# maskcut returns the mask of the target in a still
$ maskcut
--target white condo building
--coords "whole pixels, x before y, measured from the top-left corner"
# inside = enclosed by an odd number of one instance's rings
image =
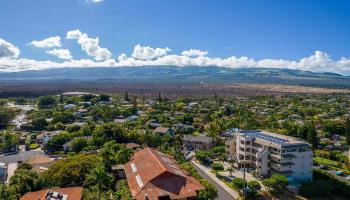
[[[291,137],[264,131],[246,131],[234,129],[227,131],[232,137],[226,141],[226,150],[231,158],[237,161],[236,164],[238,168],[246,167],[247,168],[254,168],[258,176],[269,176],[275,173],[282,174],[295,181],[311,181],[312,177],[313,155],[310,144],[306,142],[293,137]]]

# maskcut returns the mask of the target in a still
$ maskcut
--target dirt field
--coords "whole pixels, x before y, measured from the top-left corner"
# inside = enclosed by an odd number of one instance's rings
[[[188,83],[184,84],[172,83],[122,83],[105,81],[103,82],[62,82],[48,83],[44,82],[40,83],[2,84],[0,86],[0,97],[37,96],[42,95],[57,94],[70,91],[77,91],[97,93],[105,93],[112,94],[123,93],[127,91],[132,94],[147,95],[157,95],[159,92],[170,97],[183,96],[211,96],[215,94],[226,96],[233,95],[251,96],[252,95],[269,95],[292,94],[326,94],[333,93],[350,94],[350,89],[336,89],[300,86],[263,84],[218,84],[194,83],[192,84]]]

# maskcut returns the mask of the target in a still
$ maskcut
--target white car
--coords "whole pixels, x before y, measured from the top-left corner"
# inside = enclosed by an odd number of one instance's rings
[[[350,180],[350,176],[348,176],[344,179],[349,180]]]

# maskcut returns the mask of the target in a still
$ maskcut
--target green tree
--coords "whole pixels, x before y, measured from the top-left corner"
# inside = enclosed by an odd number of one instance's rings
[[[158,93],[158,101],[159,103],[162,102],[162,97],[161,93]]]
[[[115,196],[117,200],[132,200],[132,197],[129,189],[128,184],[126,180],[119,180],[116,185],[116,191]]]
[[[99,96],[99,100],[102,101],[109,101],[110,97],[109,95],[102,94]]]
[[[208,157],[209,157],[209,152],[201,150],[198,150],[195,155],[197,160],[198,160],[202,162]]]
[[[350,144],[350,117],[348,117],[345,122],[345,134],[346,142],[349,146]]]
[[[97,198],[98,200],[100,199],[100,195],[103,190],[108,188],[108,186],[110,186],[114,178],[105,172],[105,168],[101,165],[100,165],[91,170],[84,183],[85,186],[95,186],[97,191]]]
[[[23,166],[19,166],[19,168],[15,170],[14,174],[10,179],[9,185],[13,187],[14,187],[16,194],[22,195],[28,192],[33,191],[40,189],[42,184],[41,183],[38,175],[35,171],[31,171],[31,167],[25,164]]]
[[[39,97],[38,100],[38,104],[37,104],[40,109],[51,108],[56,102],[56,98],[52,96],[41,96],[43,97]]]
[[[53,113],[53,118],[51,122],[50,123],[52,124],[61,123],[65,124],[66,123],[72,122],[74,119],[73,113],[71,111],[65,110],[67,111],[61,111],[63,112],[57,111]]]
[[[307,130],[307,138],[306,138],[309,143],[314,147],[312,148],[316,148],[318,143],[317,136],[317,132],[315,126],[316,125],[312,122],[310,122],[307,127],[308,127]]]
[[[133,152],[131,150],[124,147],[123,148],[118,151],[117,151],[116,155],[116,159],[117,163],[122,164],[124,164],[129,161],[131,157],[133,154]]]
[[[77,138],[73,139],[70,143],[71,149],[72,151],[77,153],[83,150],[84,147],[88,146],[88,139],[84,138]]]
[[[201,181],[202,185],[206,188],[204,189],[199,191],[198,196],[199,200],[213,200],[217,198],[217,190],[214,185],[211,184],[204,180]]]
[[[112,141],[106,142],[100,150],[99,156],[100,155],[103,161],[105,167],[108,171],[110,170],[112,165],[117,163],[116,158],[116,153],[120,148],[121,150],[121,145],[116,143],[113,139]]]
[[[0,198],[6,200],[18,200],[19,194],[16,194],[15,190],[14,192],[14,187],[10,187],[9,185],[0,183]]]
[[[0,107],[0,127],[7,126],[9,122],[14,119],[16,114],[15,110],[11,109],[13,108],[9,108],[1,106]]]
[[[264,179],[262,182],[264,185],[272,190],[276,189],[280,187],[284,187],[288,185],[288,180],[285,176],[277,174],[273,174],[270,178]]]
[[[40,117],[32,119],[31,123],[33,130],[40,131],[44,130],[45,128],[48,124],[49,123],[45,120],[47,119],[43,117]]]
[[[79,155],[71,156],[62,160],[57,161],[50,166],[48,170],[42,173],[42,177],[49,186],[65,187],[78,186],[83,184],[86,178],[90,171],[100,165],[101,163],[100,159],[95,155],[91,155],[77,154]]]
[[[222,164],[218,163],[213,163],[209,166],[214,170],[216,171],[220,171],[224,170],[224,166]]]
[[[0,152],[3,151],[3,152],[14,151],[12,150],[17,151],[17,147],[19,143],[19,135],[8,131],[2,131],[4,132],[0,132]]]
[[[125,101],[129,101],[130,99],[129,98],[128,91],[126,91],[124,95],[124,99]]]
[[[134,96],[133,99],[133,106],[131,111],[133,114],[137,114],[138,109],[136,96]]]

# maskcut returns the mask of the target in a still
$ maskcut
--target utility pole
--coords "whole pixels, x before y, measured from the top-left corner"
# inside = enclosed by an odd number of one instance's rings
[[[245,199],[245,192],[246,184],[245,169],[245,162],[243,165],[243,181],[244,179],[243,186],[243,199]]]
[[[246,167],[247,161],[245,160],[241,160],[239,161],[243,166],[243,199],[245,199],[246,195],[246,174],[245,176],[246,171]]]

